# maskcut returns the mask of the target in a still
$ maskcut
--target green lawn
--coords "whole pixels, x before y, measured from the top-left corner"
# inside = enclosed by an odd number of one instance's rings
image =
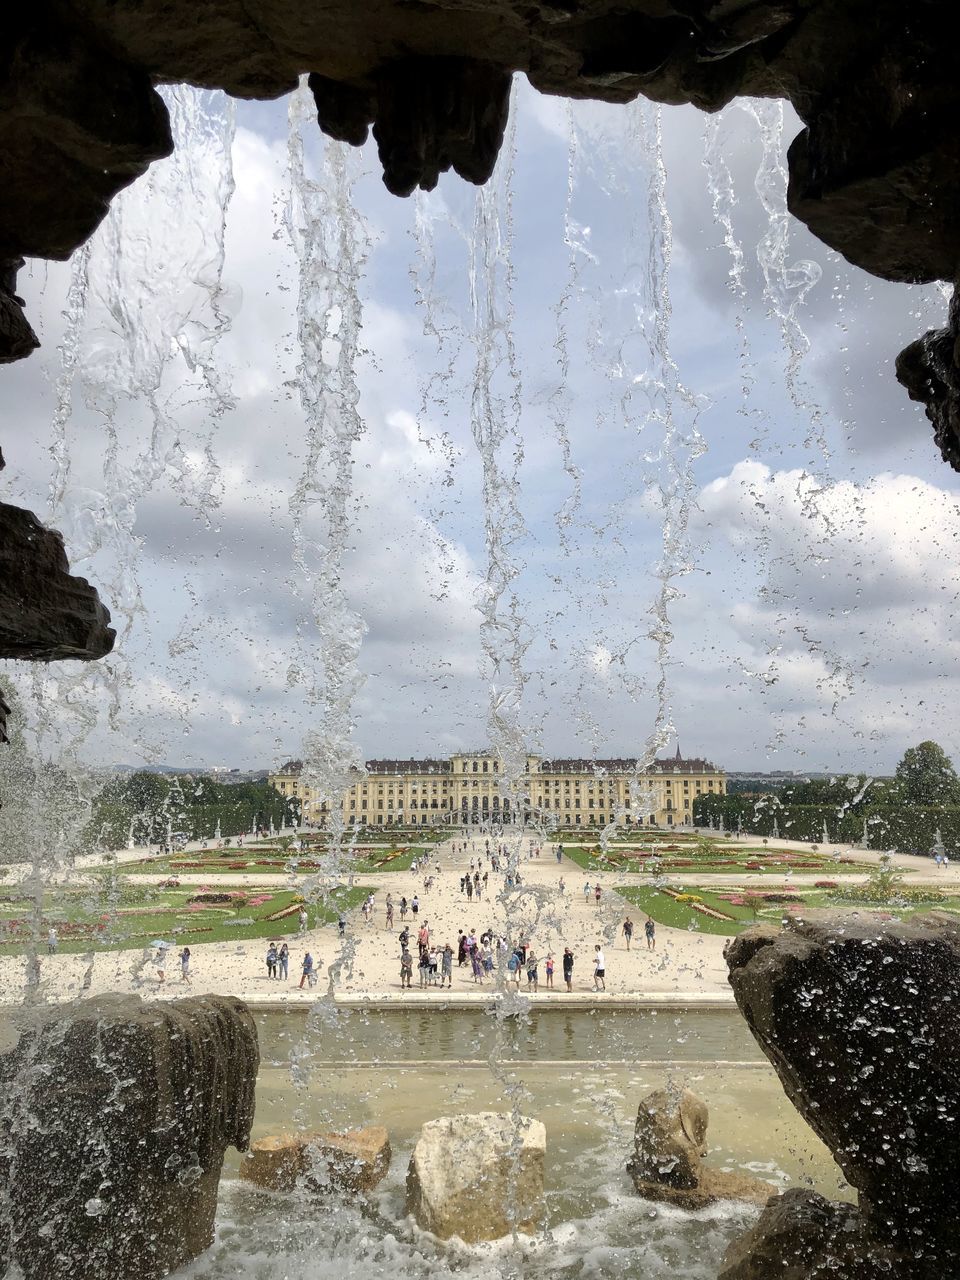
[[[703,899],[703,904],[733,917],[728,921],[718,920],[696,910],[692,905],[679,902],[652,886],[619,887],[616,891],[645,915],[649,915],[659,924],[669,927],[732,937],[759,918],[757,912],[747,907],[738,907],[723,901],[711,891],[698,887],[689,891]],[[642,939],[642,920],[635,920],[635,933]]]
[[[192,903],[198,890],[158,890],[149,886],[137,890],[125,885],[118,905],[111,909],[109,891],[105,886],[98,892],[64,890],[46,895],[37,934],[40,945],[45,945],[48,928],[53,925],[58,929],[60,952],[140,949],[159,937],[180,945],[288,936],[298,931],[298,914],[296,910],[280,919],[268,918],[298,904],[301,896],[293,891],[253,890],[220,886],[213,892],[233,895],[228,903]],[[12,894],[0,895],[0,952],[10,954],[23,952],[31,935],[33,903],[12,900]],[[307,905],[310,926],[334,922],[340,909],[355,909],[370,891],[364,886],[336,888],[326,902]]]
[[[616,890],[623,898],[660,924],[668,927],[732,937],[753,923],[779,923],[789,912],[790,903],[764,903],[760,898],[741,906],[725,901],[720,893],[698,886],[685,886],[682,891],[699,897],[704,905],[724,913],[730,920],[718,920],[697,910],[694,904],[677,902],[673,897],[652,886],[620,887]],[[791,901],[805,908],[829,908],[839,910],[876,911],[879,915],[904,919],[936,909],[960,913],[960,896],[945,896],[941,903],[913,906],[868,906],[844,901],[828,890],[791,893]],[[642,920],[635,920],[636,932],[642,938]],[[736,895],[737,891],[732,889],[720,892]]]
[[[840,862],[824,854],[802,851],[790,851],[733,847],[717,842],[709,855],[700,854],[693,846],[681,850],[658,852],[657,859],[659,874],[695,874],[699,871],[709,874],[733,874],[750,870],[750,874],[783,875],[788,871],[832,878],[836,876],[864,873],[864,864]],[[565,856],[586,871],[599,872],[652,873],[652,857],[629,857],[635,845],[621,849],[611,846],[603,857],[588,848],[564,847]],[[748,868],[747,863],[760,863],[758,868]]]
[[[118,864],[125,875],[218,875],[239,872],[254,874],[287,874],[291,867],[303,873],[326,868],[329,864],[329,856],[325,849],[287,852],[275,847],[245,845],[241,848],[200,850]],[[427,845],[417,844],[398,852],[396,857],[387,857],[397,847],[384,843],[379,851],[366,850],[350,859],[345,848],[341,853],[340,866],[360,874],[385,871],[409,871],[412,860],[430,851]]]

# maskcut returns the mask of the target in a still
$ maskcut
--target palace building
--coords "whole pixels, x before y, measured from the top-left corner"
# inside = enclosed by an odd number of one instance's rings
[[[499,824],[538,821],[551,828],[604,825],[616,819],[619,824],[667,827],[691,823],[693,799],[700,794],[724,794],[727,784],[724,772],[702,758],[683,758],[678,748],[675,756],[656,759],[645,771],[637,773],[635,759],[549,759],[534,755],[527,756],[526,770],[515,787],[503,775],[499,758],[488,752],[464,752],[442,759],[372,759],[343,796],[343,823],[351,826]],[[327,823],[329,803],[303,778],[304,763],[293,759],[268,776],[270,783],[283,795],[299,800],[303,821],[321,826]]]

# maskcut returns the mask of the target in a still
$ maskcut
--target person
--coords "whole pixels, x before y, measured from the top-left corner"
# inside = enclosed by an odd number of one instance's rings
[[[281,946],[279,950],[277,959],[278,963],[278,978],[284,981],[288,981],[289,951],[288,943],[284,942]]]
[[[555,851],[556,853],[556,860],[559,865],[562,861],[562,845],[558,844]]]
[[[338,934],[340,938],[344,938],[346,933],[347,919],[345,911],[341,909],[338,914]]]
[[[457,955],[458,967],[462,967],[466,964],[467,954],[467,936],[462,930],[458,932],[458,946]]]
[[[558,882],[558,888],[561,895],[565,892],[565,881],[563,876],[561,876]]]
[[[426,920],[418,932],[418,946],[421,951],[429,949],[430,935],[428,923]]]
[[[487,943],[482,946],[481,953],[481,958],[483,970],[486,977],[492,978],[494,967],[494,962],[492,949],[488,938]]]
[[[626,949],[629,951],[631,947],[631,943],[634,927],[631,917],[627,917],[623,924],[622,930],[626,945]]]
[[[569,946],[564,949],[562,961],[563,976],[567,991],[572,993],[572,978],[574,963],[574,954]]]
[[[154,958],[154,963],[156,968],[158,984],[165,982],[165,962],[167,947],[165,943],[157,948]]]
[[[599,883],[597,883],[594,890],[596,906],[599,910],[600,905],[602,889]]]
[[[316,979],[314,969],[314,962],[311,954],[308,950],[304,955],[302,963],[302,974],[299,986],[301,990],[304,986],[306,982],[311,988],[315,983]]]
[[[518,953],[515,949],[509,957],[507,962],[508,976],[508,980],[516,981],[519,987],[519,981],[520,959]]]
[[[363,904],[362,912],[365,923],[369,925],[372,921],[373,898],[372,895],[368,895]]]
[[[528,953],[526,959],[526,967],[528,990],[538,991],[538,960],[532,948]]]
[[[391,892],[388,893],[386,900],[386,921],[385,928],[392,929],[394,922],[394,906]]]
[[[437,985],[439,958],[435,946],[430,946],[428,953],[429,980],[431,985]]]
[[[589,900],[591,891],[591,885],[588,879],[584,885],[584,895],[585,903],[589,904]]]
[[[468,901],[472,902],[474,892],[474,888],[472,879],[468,877],[466,884],[466,893]]]
[[[399,935],[399,941],[402,949],[405,949],[408,945],[410,936],[409,929],[405,924]]]
[[[644,926],[645,934],[648,950],[654,950],[656,946],[655,923],[649,915]]]
[[[595,990],[605,990],[605,959],[603,951],[599,943],[595,946],[594,969],[594,978]]]
[[[189,947],[185,946],[179,954],[181,974],[181,982],[191,983],[190,970],[190,959],[191,955]]]
[[[470,957],[471,965],[474,981],[482,983],[484,978],[484,972],[480,955],[476,945],[470,948]]]
[[[402,895],[400,903],[400,916],[401,922],[405,921],[408,909],[408,903],[406,897]]]
[[[298,930],[300,934],[306,933],[308,922],[308,915],[305,906],[301,906],[298,915]]]
[[[52,955],[57,952],[58,944],[58,935],[55,927],[51,926],[48,931],[47,940],[47,948],[48,954]]]
[[[406,939],[402,943],[401,966],[400,972],[402,989],[412,987],[412,971],[413,963],[412,954],[409,950]]]
[[[553,989],[554,985],[553,979],[554,975],[554,959],[552,953],[548,953],[545,963],[546,985],[547,989]]]
[[[428,986],[429,970],[429,954],[427,948],[421,948],[418,967],[420,988],[424,989]]]
[[[276,975],[277,959],[277,949],[275,943],[270,943],[266,955],[266,965],[269,978],[273,979]]]
[[[416,919],[419,912],[419,901],[418,897],[415,893],[411,901],[411,909],[414,919]]]
[[[449,989],[452,985],[452,970],[453,950],[448,941],[444,946],[441,956],[441,979],[440,983],[441,989],[445,984]]]

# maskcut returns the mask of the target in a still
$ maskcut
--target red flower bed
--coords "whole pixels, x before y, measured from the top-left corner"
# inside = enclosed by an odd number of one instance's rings
[[[813,883],[815,887],[821,889],[836,889],[838,886],[836,881],[830,880],[819,880]]]

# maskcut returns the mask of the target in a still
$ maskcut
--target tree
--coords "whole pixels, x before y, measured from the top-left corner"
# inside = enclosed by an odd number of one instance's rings
[[[903,803],[909,805],[952,805],[960,803],[960,781],[950,759],[939,745],[932,741],[926,741],[908,749],[896,769],[897,798]]]

